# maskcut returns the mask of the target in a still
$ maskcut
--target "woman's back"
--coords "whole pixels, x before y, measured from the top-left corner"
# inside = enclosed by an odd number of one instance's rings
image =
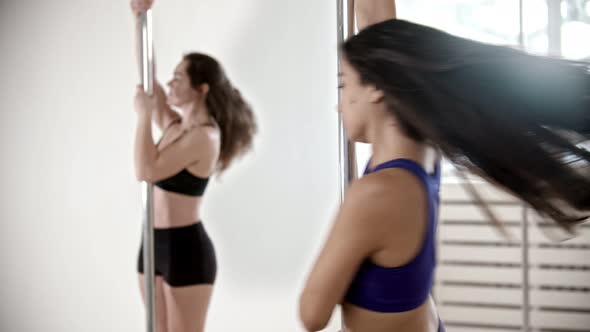
[[[438,324],[438,318],[434,304],[430,297],[435,265],[435,238],[438,204],[438,193],[439,183],[438,172],[432,176],[427,174],[422,167],[412,160],[398,159],[379,165],[374,170],[367,170],[364,180],[382,187],[381,197],[371,209],[382,212],[373,215],[382,228],[381,236],[374,240],[380,242],[380,248],[369,255],[358,270],[347,292],[343,306],[345,322],[348,331],[436,331]]]

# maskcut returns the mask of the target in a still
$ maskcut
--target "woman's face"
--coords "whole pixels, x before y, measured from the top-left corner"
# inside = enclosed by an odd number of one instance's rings
[[[339,87],[341,90],[341,100],[339,110],[342,114],[345,129],[349,140],[356,142],[367,142],[367,133],[371,115],[376,113],[378,105],[382,102],[383,94],[373,86],[369,84],[361,84],[360,76],[357,70],[351,66],[347,59],[342,59],[341,73],[339,73]]]
[[[181,107],[185,105],[194,103],[199,97],[199,92],[191,86],[190,78],[187,73],[187,69],[188,63],[184,60],[176,66],[173,77],[168,83],[169,90],[167,98],[168,104],[172,106]]]

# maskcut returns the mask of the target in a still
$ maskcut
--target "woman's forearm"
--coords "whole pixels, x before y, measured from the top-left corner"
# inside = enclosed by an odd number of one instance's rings
[[[157,148],[153,141],[152,134],[152,123],[151,119],[152,113],[151,111],[147,111],[138,113],[134,151],[136,176],[138,180],[146,181],[150,181],[151,177],[151,167],[157,158]]]
[[[357,26],[360,31],[370,25],[378,23],[396,17],[396,11],[395,0],[355,0],[355,10]]]

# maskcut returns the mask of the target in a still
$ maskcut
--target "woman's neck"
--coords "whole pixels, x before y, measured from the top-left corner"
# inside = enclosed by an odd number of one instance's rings
[[[194,103],[182,106],[181,108],[182,114],[182,120],[181,125],[183,129],[187,129],[209,123],[210,119],[209,113],[205,104],[203,103]]]
[[[374,126],[372,131],[369,135],[369,141],[371,144],[372,157],[370,166],[373,167],[382,163],[395,159],[409,159],[415,161],[421,165],[426,169],[431,169],[433,155],[432,150],[425,144],[410,138],[402,132],[398,124],[393,121],[381,121],[378,125]]]

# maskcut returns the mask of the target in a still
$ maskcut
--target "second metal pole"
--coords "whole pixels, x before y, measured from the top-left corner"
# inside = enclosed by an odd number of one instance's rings
[[[548,21],[547,30],[549,47],[548,48],[548,54],[551,56],[562,56],[562,43],[561,36],[562,22],[561,5],[562,1],[558,0],[547,0],[548,16]]]
[[[530,330],[530,298],[529,271],[530,267],[529,258],[529,221],[528,206],[523,203],[522,222],[521,228],[522,234],[521,244],[522,266],[522,287],[523,291],[522,296],[523,296],[522,317],[523,318],[522,331],[527,332]]]
[[[522,310],[522,332],[528,332],[530,328],[530,296],[529,273],[530,264],[529,263],[529,230],[528,206],[524,203],[523,205],[521,232],[521,247],[522,281],[522,299],[523,303]],[[519,47],[523,52],[525,49],[524,18],[524,5],[523,0],[519,0],[519,37],[518,39]]]
[[[341,201],[343,201],[345,192],[348,185],[357,175],[357,170],[355,152],[355,146],[353,142],[348,141],[343,124],[342,114],[339,111],[339,171],[340,193]],[[341,73],[341,58],[342,56],[340,46],[349,36],[353,35],[355,30],[354,17],[354,0],[337,0],[337,35],[338,47],[337,58],[338,73]],[[340,90],[338,90],[338,106],[340,109],[341,95]]]
[[[338,111],[339,117],[339,129],[338,133],[339,137],[339,186],[341,203],[344,199],[345,192],[350,182],[356,178],[357,174],[355,147],[354,142],[348,141],[343,122],[342,113]],[[342,55],[340,47],[344,40],[353,35],[355,31],[354,8],[354,0],[337,0],[337,43],[338,41],[337,62],[338,74],[341,74],[341,67]],[[338,88],[338,107],[340,110],[341,96],[341,92]],[[345,326],[343,317],[341,314],[341,331],[345,331]]]

